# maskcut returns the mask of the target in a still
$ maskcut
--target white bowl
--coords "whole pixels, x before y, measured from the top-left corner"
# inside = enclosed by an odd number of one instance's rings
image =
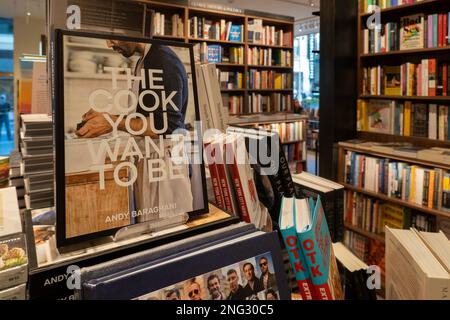
[[[117,55],[112,55],[114,56],[109,56],[105,57],[104,64],[105,66],[112,67],[120,67],[125,63],[128,61],[126,59],[122,57]]]
[[[71,60],[77,60],[79,59],[95,61],[95,55],[93,52],[87,51],[72,51],[70,55]]]
[[[97,65],[95,62],[87,60],[71,60],[69,63],[69,70],[73,72],[90,73],[96,73],[97,71]]]

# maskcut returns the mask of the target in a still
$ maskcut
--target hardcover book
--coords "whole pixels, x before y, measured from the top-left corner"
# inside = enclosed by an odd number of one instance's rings
[[[303,300],[311,300],[315,299],[314,287],[311,281],[311,277],[307,266],[305,257],[302,249],[301,249],[297,235],[296,227],[294,218],[295,216],[295,211],[297,207],[295,203],[298,201],[308,205],[306,200],[299,200],[292,198],[284,197],[282,201],[279,225],[280,230],[289,258],[302,299]],[[300,205],[297,209],[300,210]]]
[[[146,230],[152,225],[188,214],[193,215],[205,213],[208,209],[205,188],[205,175],[201,153],[195,153],[190,146],[195,143],[202,147],[202,130],[194,124],[200,119],[197,99],[196,74],[191,44],[109,35],[56,30],[52,44],[53,104],[55,127],[56,179],[57,243],[59,247],[103,236],[114,235],[120,228],[134,226],[134,231]],[[90,48],[86,50],[86,43],[90,44]]]
[[[369,132],[373,132],[390,134],[393,130],[394,113],[393,106],[393,102],[388,100],[383,100],[377,101],[373,100],[369,101],[367,109],[368,119]]]
[[[83,298],[97,300],[110,299],[179,300],[285,300],[290,298],[279,245],[276,233],[266,233],[258,231],[254,231],[247,234],[209,244],[202,248],[178,252],[171,256],[164,256],[157,260],[131,268],[126,268],[120,272],[116,272],[82,283]],[[168,294],[171,289],[179,292],[174,294]]]
[[[401,18],[400,45],[400,50],[420,49],[424,47],[424,16],[421,14],[417,15],[414,15]]]
[[[315,201],[309,198],[309,206],[297,207],[297,201],[295,204],[295,222],[297,234],[301,249],[305,257],[307,267],[311,277],[317,299],[322,300],[341,300],[344,298],[340,280],[339,272],[333,250],[332,243],[326,220],[320,198]]]
[[[242,30],[242,26],[240,25],[231,25],[230,30],[229,41],[236,42],[242,42],[242,36],[241,38]]]

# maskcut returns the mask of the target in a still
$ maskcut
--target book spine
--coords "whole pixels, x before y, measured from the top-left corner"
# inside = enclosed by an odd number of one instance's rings
[[[235,148],[232,141],[225,144],[226,159],[230,158],[232,163],[228,163],[228,168],[230,172],[231,178],[233,182],[235,192],[240,211],[241,218],[244,222],[251,223],[250,215],[248,209],[248,205],[247,205],[244,193],[244,186],[241,180],[238,167],[237,158],[235,152]],[[244,165],[250,165],[248,164],[241,164]]]
[[[295,229],[294,227],[287,229],[281,229],[280,231],[288,253],[290,262],[292,267],[299,290],[303,300],[311,300],[315,299],[314,288],[310,277],[308,272],[307,267],[303,253],[298,244],[298,240]]]
[[[233,205],[233,195],[231,191],[231,185],[229,181],[227,169],[224,163],[223,147],[222,142],[218,142],[213,144],[216,154],[216,159],[215,163],[217,170],[219,178],[220,185],[224,199],[225,209],[230,213],[237,214]]]

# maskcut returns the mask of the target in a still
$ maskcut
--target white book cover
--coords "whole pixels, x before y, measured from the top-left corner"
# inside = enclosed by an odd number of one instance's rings
[[[213,127],[217,129],[222,130],[222,127],[218,113],[218,111],[215,104],[213,90],[211,84],[209,73],[207,66],[208,65],[203,65],[201,66],[203,78],[206,90],[206,95],[208,99],[209,114],[210,114],[212,119]]]
[[[214,128],[214,125],[209,108],[209,102],[206,90],[206,88],[202,72],[202,68],[200,64],[195,65],[198,96],[199,109],[202,125],[202,130],[205,131],[209,129]]]
[[[386,226],[386,299],[391,300],[449,300],[450,278],[449,274],[417,234],[411,230],[404,230],[392,229]]]
[[[16,190],[15,187],[6,188],[0,189],[0,237],[2,237],[23,232],[22,231],[22,227],[19,208]]]
[[[216,68],[215,64],[210,64],[206,66],[209,73],[211,87],[213,95],[214,102],[218,113],[220,124],[217,128],[224,132],[227,126],[228,122],[228,118],[223,105],[223,101],[220,86],[219,80],[217,79],[216,72]]]

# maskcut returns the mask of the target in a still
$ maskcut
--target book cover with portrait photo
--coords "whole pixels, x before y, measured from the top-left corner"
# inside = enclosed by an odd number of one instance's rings
[[[201,129],[195,124],[199,119],[193,52],[190,44],[108,35],[56,30],[52,44],[52,68],[56,155],[56,174],[57,242],[59,247],[102,236],[114,235],[122,227],[151,222],[159,223],[186,214],[192,215],[204,213],[208,210],[205,186],[205,176],[201,152],[197,150],[201,143]]]

